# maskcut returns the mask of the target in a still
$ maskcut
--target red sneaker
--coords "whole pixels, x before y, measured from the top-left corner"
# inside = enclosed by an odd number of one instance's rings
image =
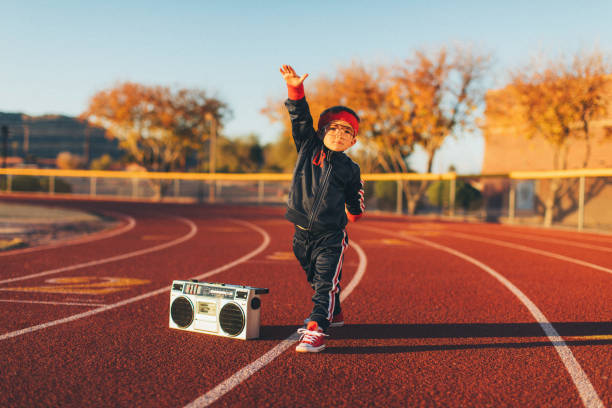
[[[333,316],[333,317],[330,323],[330,327],[340,327],[344,325],[343,311],[338,314]]]
[[[306,329],[302,328],[298,329],[298,333],[300,333],[301,337],[299,343],[296,347],[296,352],[319,352],[325,348],[325,339],[328,335],[324,333],[316,321],[310,321],[308,324]]]

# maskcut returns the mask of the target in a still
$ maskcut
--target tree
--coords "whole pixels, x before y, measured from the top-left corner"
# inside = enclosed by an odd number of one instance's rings
[[[57,154],[56,160],[56,164],[57,168],[62,169],[76,169],[83,168],[85,164],[85,161],[83,157],[78,155],[73,154],[67,151],[63,151]]]
[[[327,107],[340,104],[350,106],[360,117],[359,143],[353,148],[366,172],[380,169],[385,172],[408,173],[412,171],[406,162],[418,144],[427,153],[427,172],[431,172],[433,159],[446,137],[475,128],[477,109],[483,101],[485,88],[483,80],[488,68],[490,59],[488,55],[478,54],[467,48],[456,47],[451,53],[444,48],[430,53],[419,51],[397,67],[375,66],[371,67],[355,62],[348,66],[339,68],[333,77],[322,76],[306,85],[306,92],[314,120]],[[291,127],[282,103],[273,101],[264,111],[273,120],[283,120],[283,137],[290,137]],[[403,190],[408,202],[408,210],[412,215],[427,186],[427,182],[422,182],[414,192],[406,181]]]
[[[591,124],[593,120],[604,117],[607,112],[607,86],[612,69],[602,54],[598,52],[589,53],[581,52],[570,58],[561,57],[555,60],[548,60],[544,64],[534,61],[513,73],[510,83],[505,92],[494,93],[487,105],[487,117],[516,134],[522,134],[527,138],[542,137],[553,148],[553,160],[552,167],[556,170],[567,170],[572,145],[579,140],[583,140],[587,146],[581,161],[583,168],[588,166],[591,152],[591,143],[592,135]],[[544,223],[547,226],[567,212],[560,205],[562,198],[572,196],[577,184],[575,180],[552,179],[547,194],[542,201],[545,210]],[[601,187],[595,182],[590,189],[597,189]]]
[[[88,108],[81,116],[92,123],[106,128],[111,136],[119,139],[120,146],[128,152],[131,160],[150,171],[173,171],[186,168],[186,157],[193,152],[201,150],[211,133],[212,125],[220,128],[223,120],[230,112],[225,103],[215,98],[208,97],[205,91],[196,89],[173,89],[162,86],[150,86],[129,82],[121,83],[110,89],[98,92],[91,98]],[[156,184],[158,197],[163,193],[164,184]]]
[[[98,158],[91,161],[90,168],[92,170],[110,170],[113,164],[113,160],[112,157],[108,154],[104,154]]]
[[[220,153],[216,166],[218,171],[232,173],[251,173],[260,171],[264,163],[263,148],[259,145],[257,137],[252,134],[245,138],[235,139],[220,138],[218,142],[218,148]]]
[[[269,143],[263,147],[264,165],[264,170],[271,172],[286,172],[290,173],[294,167],[297,157],[296,149],[291,138],[280,135],[276,142],[272,143]]]
[[[456,46],[451,52],[444,47],[432,52],[418,51],[397,68],[392,80],[389,98],[391,110],[395,112],[396,127],[401,129],[402,145],[412,141],[412,148],[416,145],[421,146],[427,157],[426,173],[431,173],[434,157],[446,138],[452,135],[456,137],[462,133],[472,131],[476,128],[477,110],[484,100],[485,88],[484,80],[489,69],[490,55],[476,53],[473,49]],[[417,204],[426,190],[429,183],[423,180],[414,191],[407,182],[404,189],[407,198],[409,213],[413,214]]]
[[[459,207],[466,211],[475,209],[480,207],[482,203],[482,193],[471,185],[470,183],[463,180],[457,180],[455,188],[455,206]],[[450,186],[448,181],[435,181],[428,186],[426,193],[430,203],[441,208],[450,206]]]

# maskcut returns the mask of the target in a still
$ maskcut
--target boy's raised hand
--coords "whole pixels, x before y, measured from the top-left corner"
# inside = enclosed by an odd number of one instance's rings
[[[308,76],[308,74],[305,74],[300,77],[291,66],[287,65],[283,65],[280,69],[281,74],[288,85],[294,87],[299,87]]]

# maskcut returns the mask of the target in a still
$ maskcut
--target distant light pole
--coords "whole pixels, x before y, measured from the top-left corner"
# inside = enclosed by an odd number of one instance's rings
[[[3,154],[3,159],[2,168],[6,168],[7,162],[7,150],[8,138],[9,134],[8,127],[4,124],[1,128],[2,140],[3,151],[2,156]]]
[[[29,136],[30,132],[29,125],[25,124],[23,127],[24,138],[23,141],[23,156],[24,162],[27,162],[28,157],[29,153]]]
[[[84,122],[84,135],[83,154],[85,163],[89,165],[90,164],[91,154],[91,130],[90,130],[88,122]]]
[[[207,114],[207,118],[210,122],[210,127],[209,156],[209,174],[214,175],[216,170],[216,147],[217,127],[217,123],[216,119],[213,114]],[[215,200],[216,180],[212,180],[209,189],[209,201],[213,204]]]

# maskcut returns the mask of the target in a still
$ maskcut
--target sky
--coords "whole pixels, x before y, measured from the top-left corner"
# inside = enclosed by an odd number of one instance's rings
[[[372,0],[290,2],[286,1],[171,1],[108,0],[104,1],[58,0],[52,1],[0,0],[0,112],[22,112],[30,115],[57,114],[76,116],[86,109],[91,95],[125,81],[203,90],[227,103],[234,114],[224,127],[224,134],[234,138],[256,133],[262,143],[274,142],[281,128],[259,112],[269,100],[283,100],[287,92],[278,68],[283,64],[292,64],[298,73],[309,73],[310,78],[333,74],[338,68],[357,61],[366,65],[399,63],[418,50],[465,44],[493,55],[494,63],[489,87],[503,87],[509,70],[525,65],[538,53],[550,56],[571,55],[582,49],[612,53],[612,1],[519,0],[511,1]],[[459,173],[480,173],[485,146],[482,136],[476,132],[447,140],[434,162],[434,172],[444,172],[453,164]],[[416,154],[410,165],[418,171],[424,171],[424,156]]]

